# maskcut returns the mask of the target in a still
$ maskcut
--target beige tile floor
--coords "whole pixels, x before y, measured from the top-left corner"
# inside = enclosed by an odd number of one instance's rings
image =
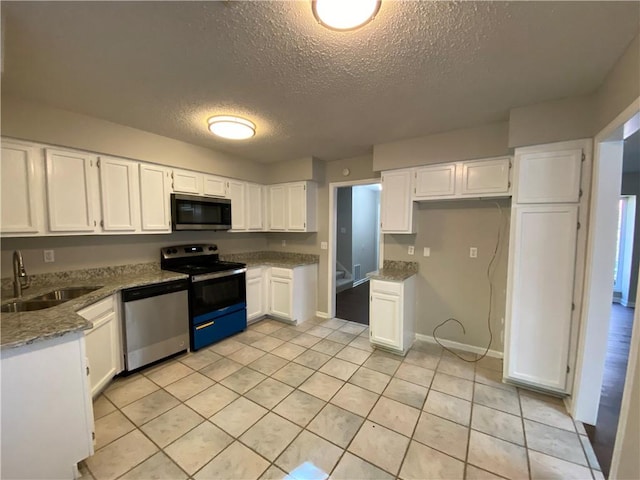
[[[96,453],[81,465],[82,477],[98,479],[325,479],[464,479],[603,479],[583,427],[568,416],[560,400],[500,383],[502,361],[488,357],[476,363],[464,363],[435,345],[417,342],[404,358],[370,348],[366,327],[336,319],[315,319],[295,327],[272,320],[261,321],[240,334],[201,351],[175,358],[133,375],[116,379],[94,403],[96,426]]]

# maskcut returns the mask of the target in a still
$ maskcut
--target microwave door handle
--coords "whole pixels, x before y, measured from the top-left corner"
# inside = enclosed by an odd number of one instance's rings
[[[191,282],[196,283],[209,280],[237,275],[247,272],[247,268],[239,268],[241,269],[229,270],[220,272],[216,272],[207,274],[197,275],[191,277]]]

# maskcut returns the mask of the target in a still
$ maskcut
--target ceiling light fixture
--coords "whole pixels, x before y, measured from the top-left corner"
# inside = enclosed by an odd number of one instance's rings
[[[209,130],[215,135],[223,138],[235,140],[241,140],[248,139],[254,136],[256,132],[256,127],[254,123],[244,118],[233,116],[213,116],[208,119]]]
[[[362,26],[371,21],[375,16],[380,8],[381,0],[312,0],[312,7],[313,13],[317,20],[323,25],[328,28],[341,31],[353,30]]]

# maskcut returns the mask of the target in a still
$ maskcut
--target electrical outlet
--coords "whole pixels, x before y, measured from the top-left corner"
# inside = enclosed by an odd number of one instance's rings
[[[286,240],[282,240],[281,245],[283,247],[287,246],[286,245]]]
[[[52,263],[55,261],[54,250],[44,250],[43,253],[43,258],[45,263]]]
[[[469,252],[469,257],[472,258],[477,258],[478,251],[477,247],[470,247]]]
[[[321,249],[323,250],[327,250],[328,248],[328,243],[326,242],[321,242]]]
[[[410,255],[414,255],[415,249],[415,247],[413,246],[409,246],[408,249],[408,254]]]
[[[430,255],[430,247],[424,247],[423,254],[424,257],[429,257]]]

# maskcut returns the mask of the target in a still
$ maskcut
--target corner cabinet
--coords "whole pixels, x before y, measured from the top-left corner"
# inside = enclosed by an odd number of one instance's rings
[[[85,332],[85,337],[91,395],[95,397],[105,388],[112,378],[123,370],[123,364],[122,341],[119,316],[119,302],[116,294],[76,312],[81,316],[92,323],[93,327]]]
[[[268,293],[269,305],[269,315],[298,324],[315,316],[316,306],[317,276],[317,264],[311,264],[288,268],[271,267],[268,275],[269,279]]]
[[[50,149],[46,149],[46,185],[48,212],[49,230],[53,232],[81,232],[92,233],[97,230],[96,212],[93,210],[96,206],[97,174],[97,160],[95,156],[78,152]]]
[[[75,477],[76,464],[93,454],[93,408],[88,386],[84,332],[71,332],[60,337],[2,351],[1,370],[2,409],[1,414],[1,457],[0,476],[4,478],[41,479],[61,478],[70,479]]]
[[[415,313],[414,309],[415,297],[415,275],[403,281],[370,280],[370,341],[374,344],[404,354],[411,346],[415,338]]]
[[[43,232],[42,206],[43,202],[42,195],[44,188],[42,184],[43,178],[43,167],[42,158],[38,149],[27,145],[15,142],[3,141],[1,149],[0,178],[1,204],[0,231],[4,234],[21,234],[29,236]]]
[[[312,232],[317,232],[317,185],[313,182],[306,181],[272,185],[269,188],[269,231]]]
[[[414,212],[415,206],[412,200],[412,185],[413,171],[412,169],[382,172],[381,176],[382,187],[381,198],[381,233],[399,233],[410,234],[416,232],[414,218]]]

